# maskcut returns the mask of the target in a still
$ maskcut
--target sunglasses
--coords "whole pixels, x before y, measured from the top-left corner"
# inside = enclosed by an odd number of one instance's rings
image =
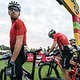
[[[9,10],[11,11],[16,10],[14,11],[19,11],[20,13],[20,9],[16,7],[10,7]]]

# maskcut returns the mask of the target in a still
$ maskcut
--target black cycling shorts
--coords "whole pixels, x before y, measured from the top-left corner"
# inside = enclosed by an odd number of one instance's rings
[[[63,69],[69,69],[70,65],[70,63],[69,62],[73,55],[70,51],[71,50],[67,47],[69,46],[64,46],[64,50],[60,51],[62,52],[62,60],[61,64]]]
[[[18,56],[18,57],[26,55],[24,53],[24,45],[22,45],[20,52]],[[11,51],[13,55],[14,48],[11,48]]]

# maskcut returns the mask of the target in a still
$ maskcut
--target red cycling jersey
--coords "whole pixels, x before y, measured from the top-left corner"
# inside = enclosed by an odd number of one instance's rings
[[[18,18],[14,23],[13,21],[10,31],[10,47],[13,48],[14,48],[16,41],[16,36],[23,35],[24,35],[23,38],[23,44],[26,44],[26,31],[27,31],[25,26],[23,22]]]
[[[57,41],[58,45],[61,50],[63,50],[63,47],[68,45],[69,43],[67,38],[64,34],[60,33],[56,33],[55,35],[54,33],[54,41]]]

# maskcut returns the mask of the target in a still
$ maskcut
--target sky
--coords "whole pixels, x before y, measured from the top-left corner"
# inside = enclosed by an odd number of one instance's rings
[[[29,48],[38,48],[40,47],[47,48],[47,46],[51,46],[53,42],[53,40],[48,37],[48,34],[49,30],[53,29],[64,34],[69,38],[67,39],[70,39],[74,37],[73,28],[72,16],[71,15],[64,7],[65,6],[60,5],[56,0],[14,0],[17,1],[21,6],[21,12],[20,19],[24,22],[27,29],[27,44]],[[12,0],[0,0],[0,45],[4,45],[9,46],[9,31],[11,26],[11,22],[10,18],[8,14],[8,8],[7,10],[8,3]],[[77,0],[79,7],[80,5],[80,0]]]

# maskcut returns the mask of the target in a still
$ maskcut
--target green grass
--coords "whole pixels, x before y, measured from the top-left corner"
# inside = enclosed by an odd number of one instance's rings
[[[46,72],[48,72],[49,67],[50,66],[46,65],[44,66],[43,66],[41,70],[41,75],[43,79],[46,75]],[[55,74],[55,70],[53,69],[52,68],[52,72],[50,76],[51,77],[57,77]],[[60,68],[58,66],[58,70],[60,74],[60,78],[61,77],[63,76]],[[51,70],[51,69],[50,68],[50,70]]]
[[[23,66],[23,68],[30,72],[32,71],[32,63],[30,62],[26,62]],[[35,73],[34,80],[39,80],[38,77],[38,68],[40,67],[35,67]]]
[[[32,69],[32,63],[30,62],[24,62],[26,63],[22,66],[31,73]],[[7,62],[1,61],[0,62],[0,72],[2,68],[3,69],[6,65],[7,67]],[[35,79],[33,80],[38,80],[38,67],[36,67],[35,70]],[[1,54],[0,57],[1,59]]]
[[[0,61],[0,72],[2,68],[3,69],[6,65],[6,62],[2,61]],[[0,57],[1,58],[2,58],[1,54]]]
[[[23,66],[24,68],[30,72],[32,71],[32,63],[30,62],[26,62]],[[36,66],[35,69],[35,73],[34,80],[39,80],[38,75],[38,71],[39,67]],[[0,61],[0,71],[2,69],[7,65],[6,62],[2,61]],[[45,70],[46,72],[46,67],[45,69],[44,67],[42,75],[44,75]],[[54,75],[54,74],[55,73],[51,74]],[[61,69],[60,72],[61,74]],[[1,56],[0,55],[0,57],[1,57]],[[9,79],[8,78],[8,80],[9,80]]]

